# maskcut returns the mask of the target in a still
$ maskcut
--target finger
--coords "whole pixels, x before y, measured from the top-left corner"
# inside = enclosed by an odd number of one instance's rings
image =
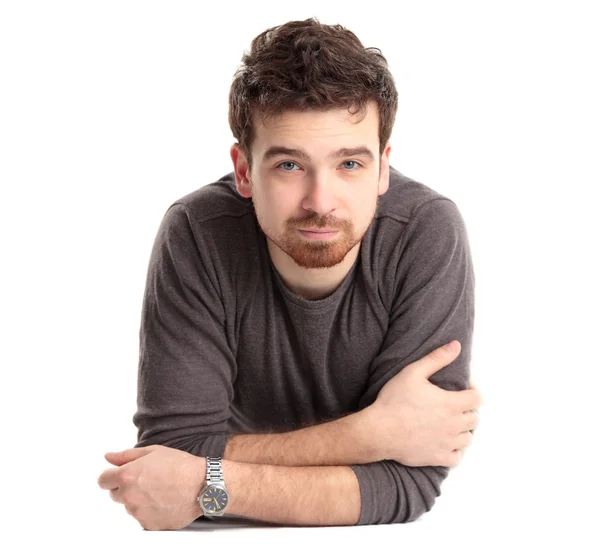
[[[110,489],[109,494],[110,496],[113,501],[122,504],[124,504],[124,500],[122,494],[122,492],[120,488]]]
[[[463,413],[461,424],[461,432],[474,431],[477,427],[479,423],[479,416],[476,412],[472,411],[467,411]]]
[[[100,488],[108,490],[116,488],[119,486],[119,482],[118,477],[120,469],[118,468],[111,468],[103,471],[97,481]]]
[[[475,430],[479,424],[479,418],[477,417],[474,418],[472,412],[466,412],[461,429],[461,433],[471,433],[471,435],[475,434]]]
[[[462,450],[454,450],[448,454],[448,460],[446,464],[447,467],[453,468],[459,465],[462,460],[463,454],[464,456],[464,451]]]
[[[470,432],[473,433],[479,424],[479,420],[477,418],[473,418],[473,414],[468,412],[462,416],[458,433],[466,433]]]
[[[428,378],[443,367],[448,365],[454,361],[461,351],[462,347],[459,341],[453,340],[447,345],[439,347],[409,366],[410,367],[414,366],[422,372],[426,378]]]
[[[474,393],[474,404],[473,408],[480,408],[483,403],[483,397],[479,389],[475,387],[470,387],[472,388],[468,389]]]
[[[456,406],[463,412],[471,410],[475,410],[481,406],[482,402],[481,395],[478,390],[469,388],[469,389],[457,391],[447,391],[452,394],[453,399],[456,403]]]
[[[453,441],[453,451],[466,449],[472,442],[473,436],[471,432],[467,431],[459,434]]]
[[[477,393],[479,397],[477,402],[476,407],[480,407],[481,406],[483,402],[483,398],[478,388],[476,387],[471,378],[469,380],[469,386],[468,390],[473,391]]]
[[[463,449],[471,445],[471,444],[473,440],[473,433],[469,431],[462,433],[459,435],[460,445],[460,449]]]
[[[156,450],[158,446],[154,445],[150,446],[126,449],[119,452],[109,452],[104,455],[105,459],[112,464],[119,466],[126,464],[133,461],[138,458],[148,454]]]

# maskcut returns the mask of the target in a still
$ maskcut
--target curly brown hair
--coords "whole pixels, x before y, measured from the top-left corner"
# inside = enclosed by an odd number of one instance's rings
[[[228,119],[231,130],[252,169],[251,147],[255,137],[253,120],[265,120],[287,111],[324,111],[334,108],[348,108],[348,112],[365,114],[368,101],[377,102],[379,117],[379,152],[381,156],[391,134],[398,106],[398,93],[386,60],[377,47],[365,48],[354,33],[340,25],[324,25],[315,17],[300,21],[293,21],[267,29],[252,40],[250,50],[243,54],[242,63],[236,72],[230,89]]]

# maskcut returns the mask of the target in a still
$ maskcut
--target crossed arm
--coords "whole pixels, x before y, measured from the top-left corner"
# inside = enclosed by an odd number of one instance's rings
[[[368,410],[386,382],[402,368],[451,339],[459,340],[464,349],[454,363],[433,375],[431,383],[447,390],[467,389],[474,313],[474,276],[464,224],[456,206],[446,199],[435,199],[419,205],[399,244],[403,256],[394,275],[394,285],[400,286],[393,299],[387,333],[381,349],[369,367],[370,375],[358,404],[360,411],[339,420],[282,434],[226,436],[229,407],[233,399],[237,362],[224,334],[226,318],[211,267],[204,262],[212,252],[201,234],[192,230],[197,223],[184,205],[173,206],[164,217],[152,252],[140,332],[140,350],[138,408],[133,420],[138,429],[138,446],[158,444],[183,450],[198,456],[222,455],[225,481],[231,492],[230,514],[271,522],[293,524],[374,524],[412,521],[431,509],[449,469],[443,466],[407,466],[390,459],[382,459],[369,440],[378,438],[371,428],[372,412]],[[199,388],[212,394],[198,395]]]
[[[276,434],[257,434],[235,435],[228,441],[222,462],[225,481],[230,493],[229,514],[269,522],[290,525],[356,525],[360,518],[361,496],[357,478],[349,464],[379,461],[377,444],[372,432],[372,411],[368,408],[333,421],[293,431]]]

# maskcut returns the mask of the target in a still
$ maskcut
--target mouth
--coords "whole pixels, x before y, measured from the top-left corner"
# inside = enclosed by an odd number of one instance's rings
[[[325,239],[330,238],[336,235],[338,231],[314,230],[303,230],[299,229],[303,236],[312,239]]]
[[[335,230],[321,229],[300,229],[304,232],[324,233],[336,232]]]

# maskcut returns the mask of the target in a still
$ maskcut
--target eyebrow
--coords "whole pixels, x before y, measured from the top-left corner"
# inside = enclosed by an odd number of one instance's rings
[[[309,162],[311,161],[310,157],[303,150],[284,147],[282,146],[271,146],[265,153],[262,160],[265,161],[276,156],[283,155],[293,156]],[[337,159],[349,156],[354,156],[359,155],[364,156],[374,161],[374,155],[368,148],[364,146],[352,148],[342,148],[332,153],[327,156],[328,159]]]

